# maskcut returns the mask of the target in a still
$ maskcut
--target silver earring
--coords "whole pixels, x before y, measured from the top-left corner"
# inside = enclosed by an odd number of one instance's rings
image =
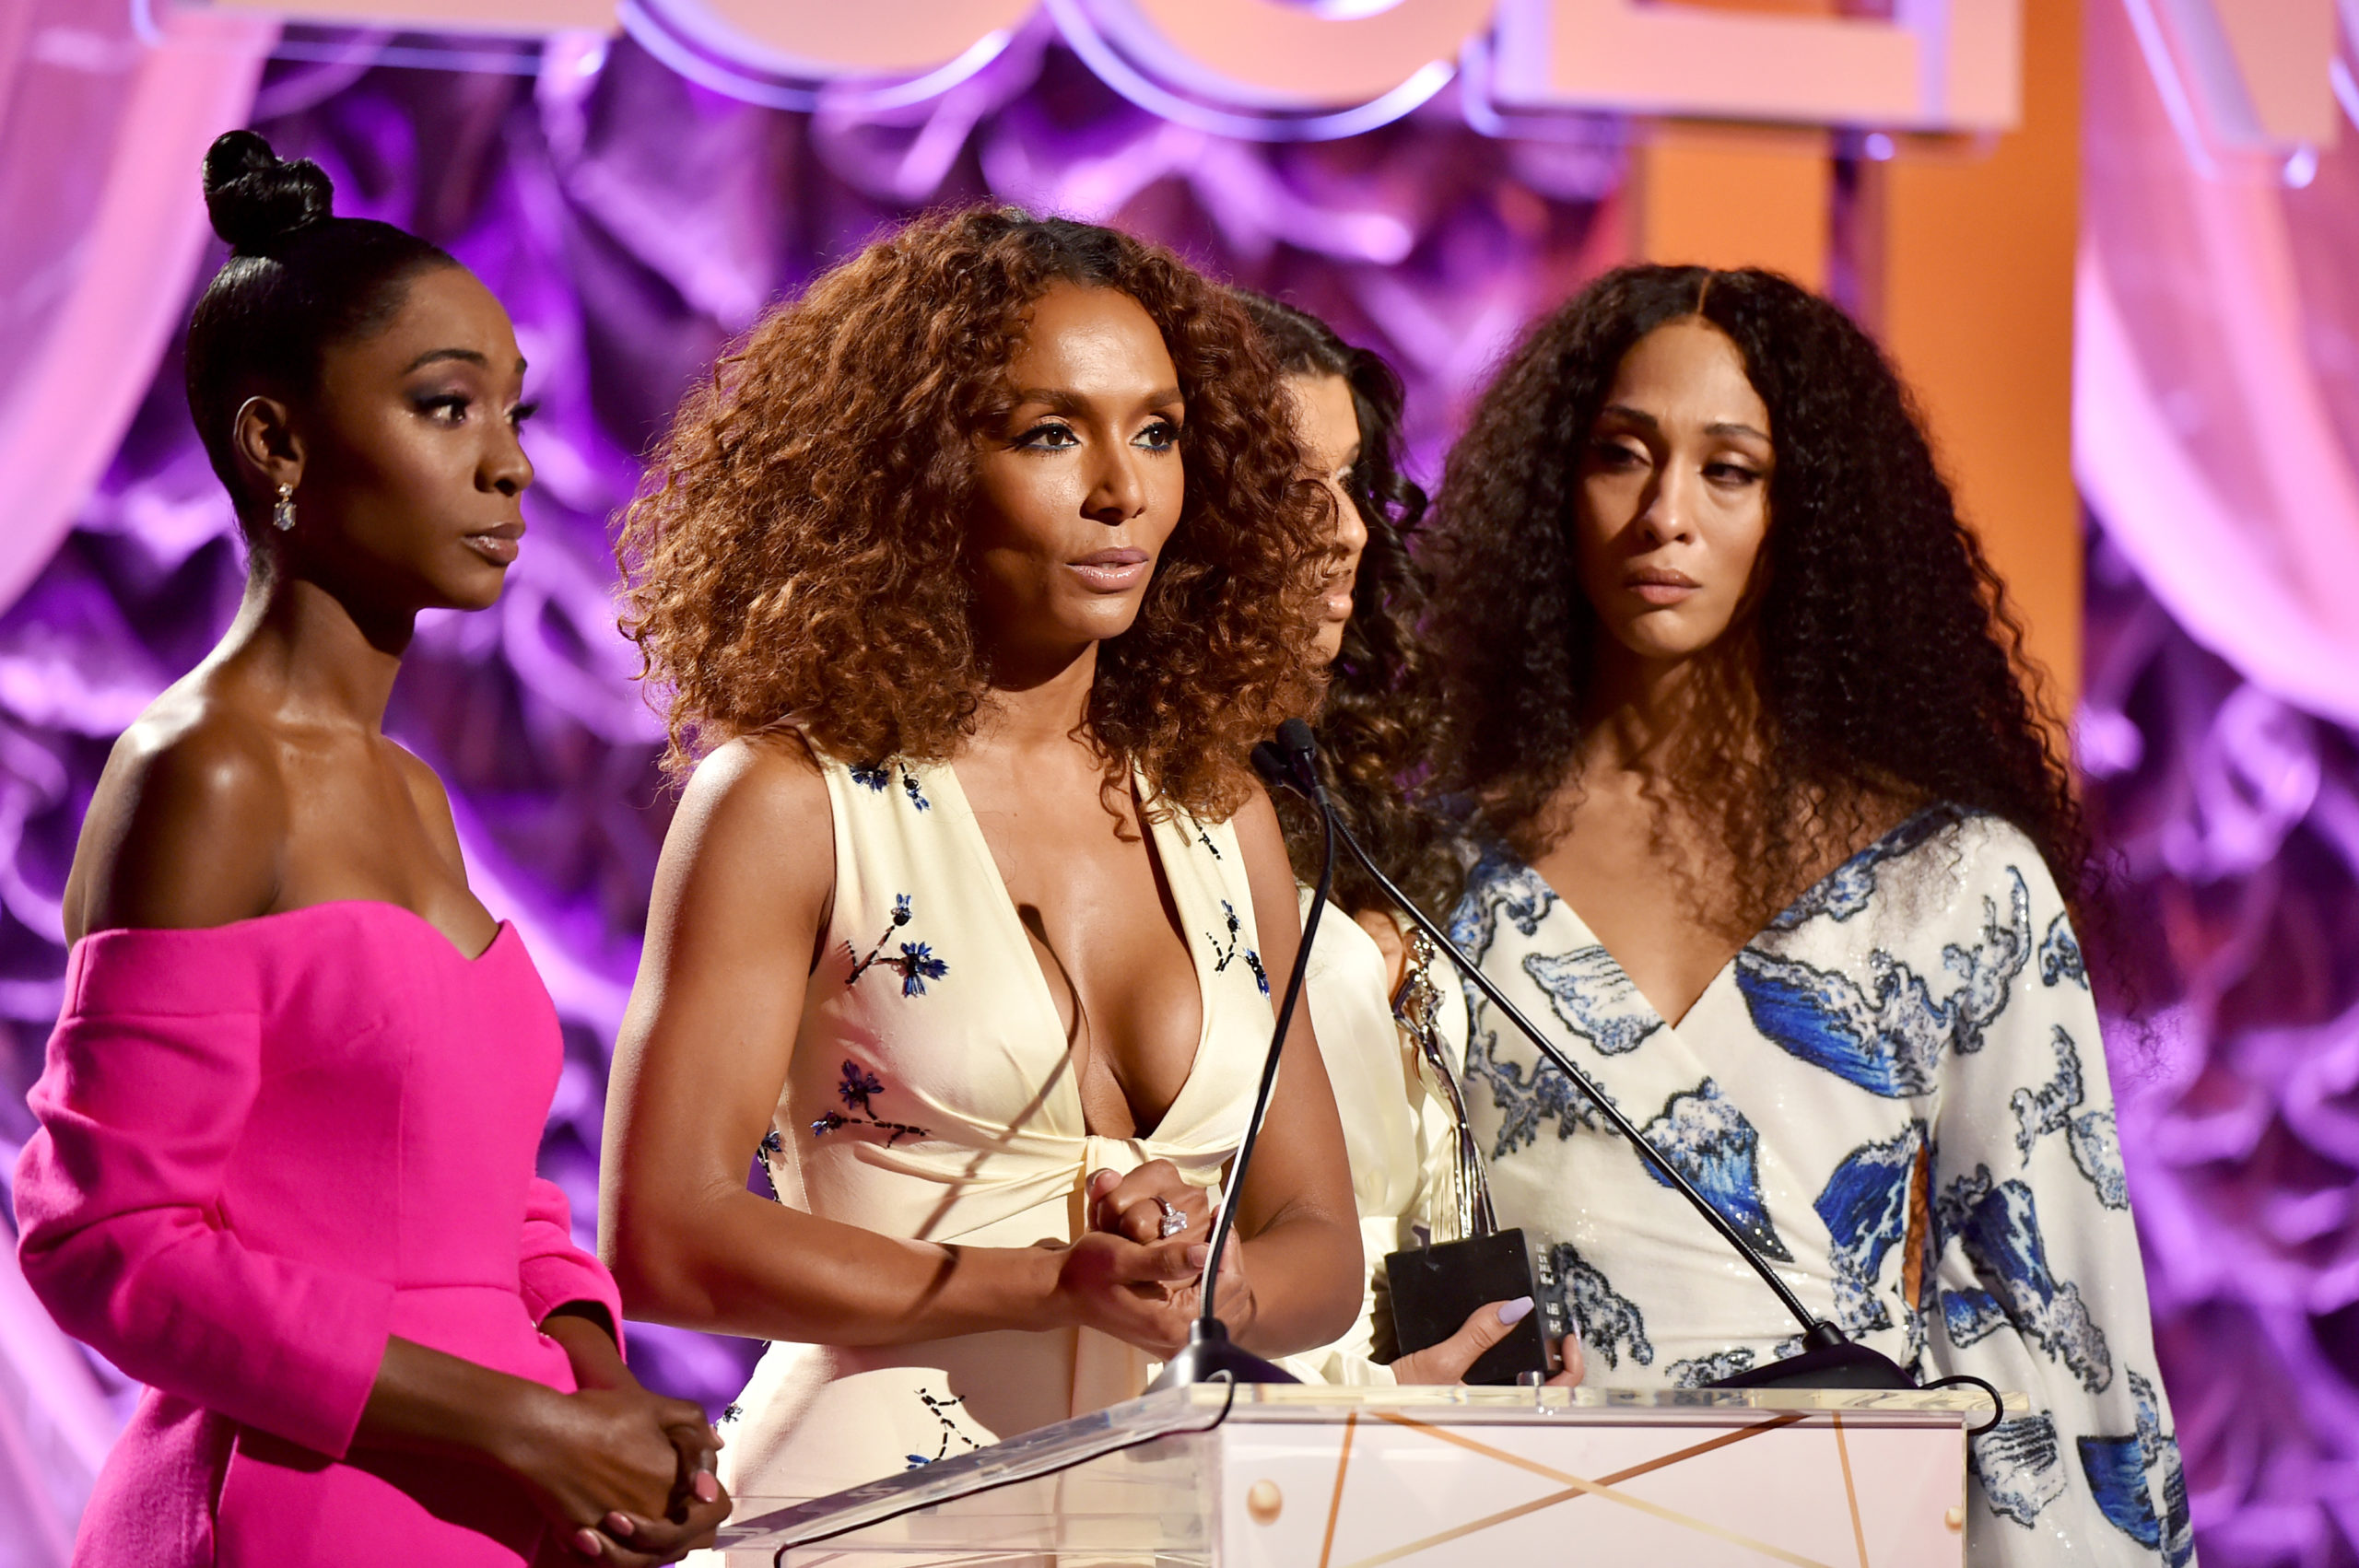
[[[272,520],[273,526],[281,532],[289,532],[295,527],[294,486],[283,482],[278,487]]]

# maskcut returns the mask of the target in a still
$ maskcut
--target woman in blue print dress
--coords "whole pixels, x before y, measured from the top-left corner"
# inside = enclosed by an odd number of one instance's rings
[[[1470,802],[1484,848],[1456,914],[1457,933],[1492,977],[1559,1038],[1814,1309],[1924,1379],[1966,1372],[2028,1397],[2029,1408],[1973,1442],[1967,1536],[1974,1564],[2191,1562],[2185,1482],[2155,1355],[2095,1008],[2071,920],[2086,851],[2065,767],[2020,673],[2021,631],[1941,477],[1907,394],[1872,342],[1835,308],[1768,273],[1639,266],[1607,275],[1534,329],[1489,388],[1449,462],[1440,497],[1435,621],[1449,687],[1443,783]],[[1588,1351],[1589,1380],[1617,1385],[1698,1385],[1794,1352],[1794,1326],[1759,1282],[1500,1017],[1473,997],[1465,1083],[1502,1220],[1544,1237]]]

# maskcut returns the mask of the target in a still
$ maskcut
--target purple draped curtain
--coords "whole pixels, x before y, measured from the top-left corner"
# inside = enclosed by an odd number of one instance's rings
[[[2116,865],[2116,921],[2146,950],[2135,998],[2143,1024],[2108,1040],[2120,1089],[2119,1121],[2202,1552],[2210,1564],[2348,1563],[2359,1555],[2359,122],[2345,121],[2338,144],[2284,168],[2208,146],[2150,27],[2146,0],[2091,3],[2074,407],[2074,464],[2094,524],[2084,691],[2077,733],[2087,793]],[[2356,113],[2347,3],[2339,85],[2346,113]]]
[[[629,980],[669,802],[652,768],[657,739],[614,626],[609,522],[677,395],[765,306],[921,205],[989,198],[1122,222],[1238,280],[1286,293],[1396,360],[1410,384],[1414,457],[1429,473],[1486,367],[1521,324],[1610,261],[1617,226],[1597,220],[1625,169],[1618,123],[1572,118],[1520,140],[1476,135],[1446,93],[1400,124],[1330,145],[1241,144],[1154,118],[1104,88],[1040,25],[942,99],[879,113],[757,110],[686,83],[629,42],[569,39],[542,51],[476,41],[472,74],[384,68],[377,38],[252,76],[264,38],[223,24],[151,53],[86,18],[112,7],[37,0],[0,15],[0,253],[20,264],[0,270],[0,464],[20,523],[0,534],[0,1154],[14,1153],[65,963],[55,903],[91,786],[119,728],[219,634],[243,576],[229,512],[186,424],[173,330],[212,264],[196,197],[196,154],[211,133],[244,119],[334,174],[342,210],[402,221],[452,249],[508,302],[534,373],[533,534],[497,610],[427,618],[389,721],[448,781],[476,886],[524,930],[566,1021],[568,1059],[542,1153],[588,1235],[607,1053]],[[2306,190],[2205,180],[2172,127],[2118,0],[2089,0],[2089,164],[2075,459],[2094,514],[2088,700],[2079,732],[2127,933],[2152,950],[2137,1020],[2113,1031],[2122,1125],[2204,1551],[2212,1563],[2359,1562],[2359,1240],[2349,1197],[2359,1152],[2359,619],[2334,589],[2359,583],[2356,483],[2359,148],[2326,153]],[[54,1562],[126,1392],[111,1371],[68,1346],[0,1264],[0,1566]],[[649,1328],[634,1338],[649,1379],[717,1406],[737,1387],[754,1346]]]
[[[58,0],[21,0],[0,8],[0,490],[8,509],[0,534],[0,603],[14,601],[56,553],[151,387],[158,357],[182,322],[184,293],[208,232],[194,170],[212,135],[244,118],[276,28],[248,17],[180,15],[151,42],[135,35],[129,8]],[[65,1563],[78,1514],[121,1416],[106,1378],[54,1328],[17,1271],[12,1246],[0,1258],[0,1568]],[[53,947],[58,939],[55,893],[17,851],[28,817],[65,780],[10,732],[0,743],[0,841],[9,848],[0,891],[10,919]],[[0,970],[9,1017],[28,1020],[56,1006],[56,965],[46,958]],[[0,675],[12,712],[24,707],[26,666],[17,662]],[[0,1151],[12,1156],[22,1129],[3,1126]],[[72,700],[72,685],[53,686],[49,701]]]

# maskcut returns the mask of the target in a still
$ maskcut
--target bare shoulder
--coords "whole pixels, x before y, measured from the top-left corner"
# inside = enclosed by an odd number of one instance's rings
[[[781,830],[806,830],[816,825],[826,830],[833,822],[826,782],[818,765],[798,736],[767,734],[732,739],[704,758],[698,766],[684,790],[675,823],[675,835],[686,830],[700,841],[759,838]]]
[[[1250,794],[1229,820],[1251,874],[1258,878],[1267,867],[1287,868],[1284,873],[1290,884],[1292,874],[1280,823],[1268,795],[1257,781],[1249,786]]]
[[[464,859],[446,788],[431,766],[405,747],[387,738],[383,743],[390,748],[415,808],[438,848],[464,882]]]
[[[113,927],[201,928],[224,924],[267,912],[276,893],[288,825],[287,790],[276,747],[264,728],[223,705],[171,692],[119,738],[103,770],[82,829],[65,904],[68,938]]]
[[[790,734],[742,737],[724,743],[701,761],[685,789],[665,843],[654,894],[658,919],[668,910],[728,910],[783,917],[792,924],[821,923],[834,883],[833,819],[825,777],[800,738]]]

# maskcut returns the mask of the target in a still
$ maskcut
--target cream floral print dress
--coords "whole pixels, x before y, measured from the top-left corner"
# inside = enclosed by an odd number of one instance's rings
[[[1092,1174],[1168,1158],[1191,1181],[1211,1188],[1239,1141],[1273,1017],[1244,865],[1231,828],[1175,813],[1147,829],[1196,966],[1203,1023],[1190,1078],[1151,1134],[1125,1141],[1087,1132],[1059,1010],[952,767],[823,764],[833,820],[835,894],[824,953],[811,978],[788,1081],[762,1153],[778,1199],[814,1214],[896,1236],[994,1248],[1074,1240],[1084,1222],[1084,1187]],[[721,1478],[740,1501],[821,1495],[961,1453],[1139,1395],[1154,1364],[1144,1353],[1091,1329],[992,1332],[877,1349],[771,1343],[725,1422]]]
[[[1816,1312],[1925,1380],[1966,1372],[2028,1397],[2029,1409],[1971,1444],[1967,1535],[1975,1567],[2094,1564],[2179,1568],[2194,1560],[2185,1485],[2171,1413],[2156,1367],[2142,1261],[2116,1137],[2107,1064],[2082,955],[2058,890],[2034,845],[2003,820],[1942,806],[1915,816],[1827,875],[1743,947],[1675,1026],[1660,1017],[1569,906],[1527,865],[1499,850],[1477,865],[1452,933],[1521,1010],[1559,1041]],[[1482,998],[1471,992],[1465,1094],[1486,1154],[1499,1221],[1544,1237],[1586,1347],[1589,1382],[1617,1387],[1695,1386],[1791,1352],[1796,1328],[1766,1289]]]

